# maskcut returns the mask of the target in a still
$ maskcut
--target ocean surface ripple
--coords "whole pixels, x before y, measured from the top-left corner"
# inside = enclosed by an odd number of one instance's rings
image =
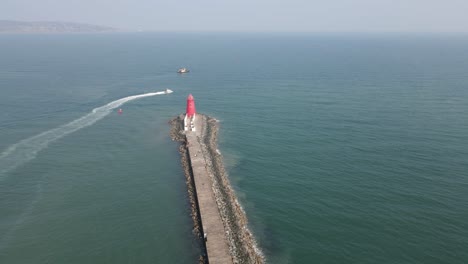
[[[79,118],[59,127],[49,130],[21,141],[10,146],[0,154],[0,181],[7,177],[6,176],[8,172],[29,161],[35,158],[37,154],[51,143],[69,134],[91,125],[108,115],[112,110],[130,101],[146,97],[166,94],[162,91],[160,92],[155,92],[129,96],[113,101],[105,105],[95,108],[89,113]]]

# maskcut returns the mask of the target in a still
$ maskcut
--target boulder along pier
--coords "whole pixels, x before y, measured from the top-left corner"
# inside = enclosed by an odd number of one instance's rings
[[[186,114],[174,118],[170,121],[172,139],[181,142],[179,149],[181,156],[181,160],[185,173],[191,207],[191,212],[194,223],[194,233],[199,240],[203,252],[199,259],[200,263],[222,264],[235,263],[265,263],[263,255],[257,246],[254,238],[247,225],[247,219],[244,211],[238,201],[228,179],[221,155],[217,147],[217,139],[219,124],[215,118],[196,113],[194,97],[190,94],[187,99],[187,105]]]

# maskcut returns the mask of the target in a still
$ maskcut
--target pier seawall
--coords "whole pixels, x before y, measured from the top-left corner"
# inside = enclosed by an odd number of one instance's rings
[[[199,239],[202,250],[201,263],[265,263],[264,258],[257,246],[254,238],[247,225],[247,219],[244,211],[238,201],[227,177],[222,157],[217,148],[217,139],[219,124],[215,119],[201,114],[197,114],[195,124],[196,131],[183,132],[183,114],[171,120],[171,138],[181,143],[179,149],[184,170],[188,189],[195,235]],[[206,242],[203,238],[206,233]]]

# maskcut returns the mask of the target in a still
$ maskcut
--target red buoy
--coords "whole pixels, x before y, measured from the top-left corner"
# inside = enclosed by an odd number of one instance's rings
[[[120,108],[118,111],[119,114],[122,114],[123,112],[124,111]]]

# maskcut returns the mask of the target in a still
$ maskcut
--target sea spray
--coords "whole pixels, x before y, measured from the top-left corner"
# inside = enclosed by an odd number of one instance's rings
[[[77,131],[83,128],[91,125],[108,115],[112,110],[130,101],[146,97],[147,97],[165,94],[168,92],[153,92],[125,97],[111,102],[103,106],[94,109],[89,113],[79,118],[59,127],[52,129],[31,137],[20,141],[12,145],[0,154],[0,181],[6,178],[6,173],[27,162],[35,158],[37,154],[51,143],[67,135]]]

